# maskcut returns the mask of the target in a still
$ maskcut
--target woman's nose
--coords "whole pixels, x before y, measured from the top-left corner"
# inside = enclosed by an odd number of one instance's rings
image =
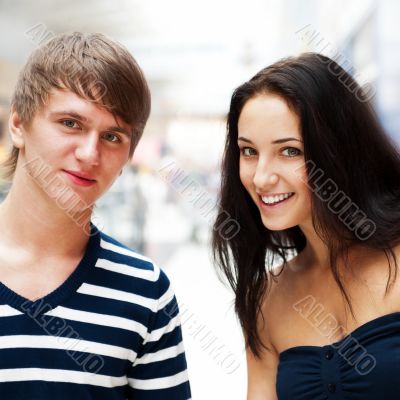
[[[265,164],[261,164],[259,165],[258,165],[255,173],[253,178],[253,182],[255,186],[261,190],[265,190],[267,191],[270,186],[274,185],[278,182],[279,178],[277,173],[269,165],[268,168]]]

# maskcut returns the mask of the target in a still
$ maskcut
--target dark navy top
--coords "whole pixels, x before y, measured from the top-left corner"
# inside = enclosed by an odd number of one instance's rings
[[[57,289],[40,299],[32,301],[21,296],[0,282],[0,400],[188,400],[191,396],[186,360],[182,339],[178,304],[168,279],[164,272],[149,259],[131,250],[92,226],[91,236],[83,259],[72,273]]]
[[[330,345],[322,346],[298,346],[290,348],[280,353],[277,375],[277,394],[279,400],[324,400],[329,399],[358,400],[400,400],[400,311],[376,318],[362,325],[341,340]]]

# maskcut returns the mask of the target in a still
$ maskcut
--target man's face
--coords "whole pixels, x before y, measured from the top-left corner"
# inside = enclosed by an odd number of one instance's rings
[[[33,179],[33,185],[37,184],[62,206],[68,207],[68,193],[79,197],[81,201],[78,212],[91,206],[112,184],[128,161],[131,142],[131,127],[105,109],[89,101],[82,98],[70,91],[57,89],[51,92],[45,105],[38,110],[29,124],[21,124],[20,131],[21,143],[18,164],[16,173],[20,173],[19,169],[25,169]],[[47,190],[53,185],[52,191]]]

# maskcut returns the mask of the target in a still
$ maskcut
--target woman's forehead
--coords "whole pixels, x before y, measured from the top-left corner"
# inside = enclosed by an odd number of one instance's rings
[[[244,105],[238,121],[238,137],[243,136],[251,140],[255,140],[259,139],[260,135],[271,142],[280,139],[285,136],[294,138],[298,140],[302,139],[300,131],[300,120],[296,113],[291,110],[284,99],[276,95],[263,94],[254,97],[247,101]]]

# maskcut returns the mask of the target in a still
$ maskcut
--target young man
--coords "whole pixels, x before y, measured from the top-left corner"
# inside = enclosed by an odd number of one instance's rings
[[[177,303],[165,274],[147,258],[132,251],[100,231],[91,222],[94,203],[110,186],[130,159],[150,113],[150,94],[143,74],[131,55],[118,44],[99,34],[75,33],[56,37],[33,53],[22,71],[14,93],[9,126],[13,148],[6,165],[8,175],[13,177],[9,194],[0,206],[0,399],[9,400],[65,400],[158,399],[188,400],[190,395]]]

